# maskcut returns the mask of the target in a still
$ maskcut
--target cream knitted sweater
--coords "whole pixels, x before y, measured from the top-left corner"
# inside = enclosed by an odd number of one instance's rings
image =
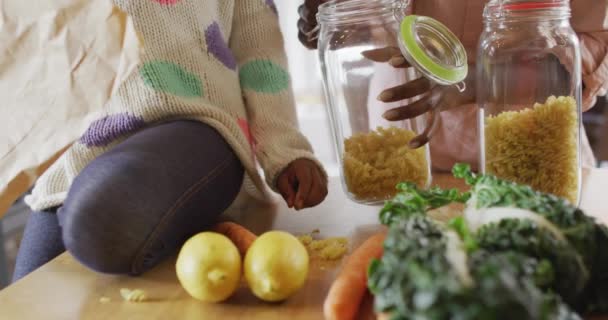
[[[292,161],[299,158],[314,159],[310,145],[297,129],[294,104],[281,33],[279,28],[276,8],[272,0],[115,0],[117,6],[132,16],[144,43],[144,53],[139,70],[128,79],[106,106],[103,117],[94,122],[82,136],[38,181],[32,193],[25,200],[34,211],[62,205],[73,180],[87,164],[122,141],[131,134],[156,123],[180,119],[189,119],[204,122],[219,131],[236,152],[246,169],[245,189],[263,194],[264,184],[256,168],[256,158],[264,171],[268,185],[274,190],[276,177]]]

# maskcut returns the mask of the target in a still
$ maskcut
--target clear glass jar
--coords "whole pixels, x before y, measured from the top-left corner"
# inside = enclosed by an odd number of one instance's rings
[[[482,171],[520,183],[529,185],[535,189],[566,198],[577,205],[580,199],[581,179],[580,141],[581,133],[581,58],[578,38],[569,23],[570,13],[569,0],[492,0],[486,6],[484,12],[484,30],[480,38],[477,60],[477,95],[479,107],[480,163]]]
[[[425,76],[436,83],[447,84],[458,84],[467,74],[466,52],[456,37],[437,21],[426,17],[406,16],[405,12],[410,0],[334,0],[319,6],[319,53],[334,140],[340,165],[343,187],[350,198],[358,203],[377,204],[393,197],[396,193],[396,184],[410,181],[423,189],[431,184],[430,154],[428,145],[412,150],[408,144],[411,139],[425,130],[426,116],[421,116],[411,120],[388,122],[381,117],[385,110],[409,104],[417,98],[393,103],[384,103],[376,100],[380,93],[386,89],[397,86],[421,76]],[[366,51],[392,47],[401,52],[414,68],[393,68],[387,63],[371,61],[363,55]]]

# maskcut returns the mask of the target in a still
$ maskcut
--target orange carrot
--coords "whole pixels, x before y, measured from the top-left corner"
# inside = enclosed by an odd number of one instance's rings
[[[383,245],[386,235],[385,233],[379,233],[369,238],[349,256],[336,279],[333,283],[325,300],[324,305],[324,313],[325,319],[332,320],[348,320],[355,319],[361,303],[367,291],[367,269],[372,260],[381,258],[383,251]]]
[[[242,257],[244,257],[247,251],[253,242],[256,238],[256,235],[244,227],[238,224],[231,222],[221,222],[214,226],[213,231],[224,235],[230,239],[234,243],[238,249]]]

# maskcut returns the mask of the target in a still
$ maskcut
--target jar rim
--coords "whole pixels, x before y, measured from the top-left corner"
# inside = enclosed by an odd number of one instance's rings
[[[527,20],[568,19],[571,15],[570,0],[492,0],[486,6],[483,17],[487,21],[499,21],[512,20],[514,21]]]
[[[346,1],[342,0],[332,0],[320,5],[318,10],[317,19],[320,24],[338,24],[362,22],[389,16],[392,18],[397,10],[404,10],[409,6],[410,0],[350,0]]]
[[[399,47],[406,60],[427,78],[437,83],[445,85],[451,85],[460,83],[466,78],[468,71],[468,63],[466,50],[460,41],[452,31],[439,21],[429,17],[413,15],[409,15],[402,21],[400,29]],[[434,52],[442,52],[439,59]]]

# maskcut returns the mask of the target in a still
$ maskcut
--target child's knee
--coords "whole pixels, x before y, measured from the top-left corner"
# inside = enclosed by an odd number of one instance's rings
[[[62,237],[67,251],[77,260],[89,268],[101,273],[120,274],[126,274],[131,273],[131,261],[133,254],[132,250],[133,244],[129,243],[136,240],[129,237],[129,230],[123,229],[128,227],[122,218],[129,213],[124,205],[112,201],[90,189],[82,188],[78,191],[71,193],[58,213],[62,231]]]
[[[105,213],[100,210],[96,210],[85,212],[71,212],[72,208],[68,207],[61,208],[60,214],[67,217],[63,220],[62,231],[62,238],[67,251],[77,260],[87,267],[97,272],[113,274],[126,274],[130,273],[132,252],[126,252],[126,247],[123,246],[125,239],[111,229],[116,226],[111,226],[103,219],[98,219],[99,215]]]

